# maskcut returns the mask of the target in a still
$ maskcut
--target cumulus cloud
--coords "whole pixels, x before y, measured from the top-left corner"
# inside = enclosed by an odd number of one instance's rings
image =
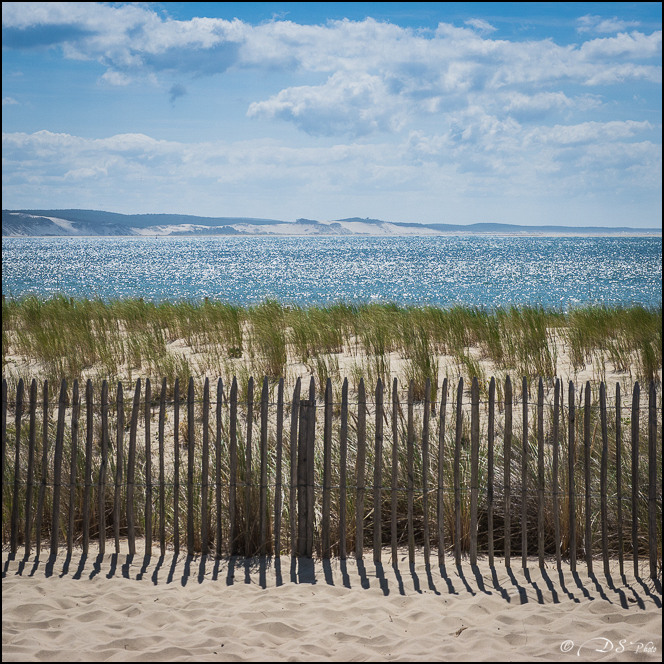
[[[67,57],[97,60],[106,68],[101,80],[110,85],[125,85],[137,78],[148,81],[164,76],[214,76],[230,70],[257,69],[267,73],[278,72],[295,80],[302,75],[308,79],[305,85],[288,85],[267,98],[251,100],[246,111],[250,118],[284,119],[311,135],[334,135],[365,136],[373,132],[400,131],[414,118],[436,115],[476,102],[482,92],[488,98],[502,90],[513,92],[513,103],[504,110],[521,116],[572,107],[555,86],[565,83],[593,87],[619,84],[632,80],[661,82],[661,30],[646,34],[635,30],[595,38],[577,45],[559,45],[549,39],[514,42],[491,38],[496,29],[484,19],[470,18],[464,28],[441,22],[433,33],[367,19],[360,21],[330,21],[323,25],[300,25],[291,21],[273,20],[256,26],[237,20],[202,18],[178,22],[140,3],[117,5],[94,3],[3,3],[3,45],[13,48],[60,46]],[[609,34],[635,25],[588,15],[579,19],[579,31]],[[176,84],[169,95],[171,102],[179,96]]]

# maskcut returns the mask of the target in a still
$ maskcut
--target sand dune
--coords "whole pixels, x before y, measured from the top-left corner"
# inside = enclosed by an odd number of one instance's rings
[[[541,572],[535,560],[525,572],[518,563],[508,572],[501,559],[492,570],[484,560],[474,569],[465,562],[458,569],[450,559],[442,569],[434,556],[428,569],[421,554],[411,567],[405,551],[394,568],[386,551],[383,566],[375,566],[370,555],[363,561],[278,560],[221,560],[152,555],[129,558],[128,554],[82,557],[79,550],[68,560],[63,551],[55,560],[13,559],[3,552],[2,605],[3,661],[412,661],[472,660],[489,661],[662,661],[661,583],[614,575],[589,577],[581,564],[578,575],[571,575],[566,565],[560,574],[551,563]]]

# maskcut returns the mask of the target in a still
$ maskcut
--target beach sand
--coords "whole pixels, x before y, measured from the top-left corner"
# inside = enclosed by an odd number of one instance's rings
[[[86,559],[76,549],[69,560],[64,550],[52,561],[44,550],[40,561],[2,554],[2,613],[3,661],[449,661],[662,661],[661,581],[635,579],[626,563],[626,577],[621,578],[614,563],[609,580],[599,571],[590,577],[580,560],[578,574],[573,576],[565,562],[560,574],[551,560],[542,572],[534,559],[524,571],[518,558],[509,572],[500,558],[492,569],[484,559],[473,569],[466,560],[459,568],[448,555],[445,568],[439,567],[435,551],[428,569],[420,550],[412,567],[404,550],[394,568],[388,549],[383,552],[383,566],[373,563],[371,551],[362,562],[354,560],[228,559],[176,558],[169,552],[163,560],[156,549],[149,558],[140,553],[130,560],[124,543],[120,554],[100,557],[92,550]]]

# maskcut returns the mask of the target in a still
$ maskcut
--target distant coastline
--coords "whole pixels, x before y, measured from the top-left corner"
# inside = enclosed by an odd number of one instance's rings
[[[423,224],[412,222],[396,222],[357,217],[327,221],[300,218],[293,222],[284,220],[234,217],[202,217],[190,215],[153,214],[127,215],[95,210],[2,210],[2,237],[181,237],[218,236],[305,237],[354,237],[454,236],[467,235],[490,236],[593,237],[662,237],[661,229],[620,227],[524,226],[496,223],[479,223],[468,225],[440,224]]]

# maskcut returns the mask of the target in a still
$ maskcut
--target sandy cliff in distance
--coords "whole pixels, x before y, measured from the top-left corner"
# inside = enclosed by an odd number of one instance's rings
[[[271,219],[227,217],[204,217],[174,214],[154,214],[128,215],[92,210],[2,210],[2,237],[58,236],[173,236],[225,235],[296,236],[428,236],[458,234],[561,235],[661,235],[661,229],[633,228],[542,226],[523,226],[493,223],[480,223],[468,225],[440,224],[424,224],[412,222],[395,222],[359,217],[326,221],[299,219],[293,222]]]

